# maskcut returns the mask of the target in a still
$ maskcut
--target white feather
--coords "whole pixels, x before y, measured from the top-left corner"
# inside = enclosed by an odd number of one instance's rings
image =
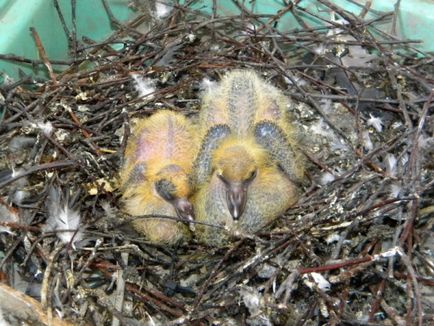
[[[21,168],[17,169],[12,168],[14,169],[12,169],[12,173],[11,177],[14,178],[18,177],[16,178],[18,178],[23,174],[25,173],[25,170]]]
[[[57,217],[57,230],[77,230],[79,227],[81,218],[80,213],[69,208],[65,205],[65,206],[59,210],[59,214]],[[62,242],[66,243],[70,243],[76,231],[69,231],[67,232],[58,232],[57,235]],[[82,234],[79,230],[74,238],[74,242],[82,239]]]
[[[368,151],[371,151],[374,147],[374,146],[370,138],[369,130],[368,132],[367,130],[362,133],[363,143],[364,148]]]
[[[329,172],[325,172],[321,175],[320,179],[320,183],[321,185],[325,185],[330,183],[334,181],[335,180],[335,176],[331,173]]]
[[[329,245],[335,242],[338,242],[340,240],[341,236],[337,233],[331,233],[333,234],[329,234],[326,239],[326,243]]]
[[[135,89],[139,92],[139,96],[142,97],[149,99],[151,99],[155,96],[153,94],[156,90],[155,85],[154,87],[155,83],[152,79],[148,78],[145,78],[136,73],[132,74],[131,75],[135,83]]]
[[[75,249],[74,243],[83,239],[83,232],[79,229],[80,227],[81,217],[79,211],[75,210],[70,207],[68,202],[62,200],[59,189],[54,188],[50,188],[48,199],[48,218],[44,230],[47,231],[54,231],[59,239],[64,243],[71,243]]]
[[[434,137],[425,137],[424,135],[420,135],[418,139],[418,146],[423,149],[428,148],[434,145]]]
[[[320,105],[324,112],[325,113],[332,113],[332,101],[329,99],[321,99],[319,102]]]
[[[326,53],[327,49],[325,45],[323,44],[321,44],[319,45],[315,47],[314,47],[313,51],[318,55],[322,55]]]
[[[317,284],[320,289],[326,291],[330,290],[330,283],[326,280],[323,275],[315,272],[309,273]]]
[[[250,315],[254,316],[258,314],[260,312],[261,296],[259,292],[258,294],[258,291],[251,287],[244,287],[240,288],[240,293],[244,303],[246,307],[249,311]]]
[[[409,159],[409,155],[406,153],[401,157],[400,162],[402,166],[404,166],[408,163]]]
[[[207,91],[211,90],[215,88],[217,83],[216,82],[211,80],[207,78],[203,78],[201,82],[200,83],[199,88],[203,91]]]
[[[245,25],[245,29],[241,31],[241,34],[245,36],[248,35],[246,36],[250,35],[254,34],[254,33],[256,29],[255,25],[252,24],[252,23],[248,23]]]
[[[331,140],[331,144],[330,148],[334,151],[348,151],[348,146],[342,139],[335,137],[334,136]]]
[[[44,122],[40,121],[35,121],[37,122],[33,123],[32,124],[33,127],[41,130],[45,135],[49,136],[53,133],[54,129],[54,128],[51,122],[49,121]]]
[[[196,35],[192,33],[188,33],[190,34],[187,34],[186,38],[189,43],[191,43],[195,41],[196,37]]]
[[[402,190],[402,187],[398,184],[395,183],[390,185],[390,193],[391,197],[396,198],[398,198]]]
[[[289,85],[297,84],[299,86],[303,86],[307,85],[307,82],[303,78],[296,76],[293,77],[294,83],[293,83],[291,79],[285,76],[284,78],[285,82]]]
[[[376,129],[377,132],[382,132],[383,127],[383,123],[381,119],[370,114],[370,117],[367,122],[367,125],[371,126]]]
[[[172,8],[171,6],[165,3],[157,1],[155,5],[156,9],[155,13],[156,17],[160,19],[165,17],[171,12]]]
[[[327,137],[330,137],[331,135],[329,128],[322,118],[320,118],[317,122],[310,127],[311,131],[315,134],[320,135]]]
[[[31,194],[27,191],[21,190],[16,190],[11,196],[11,200],[14,204],[19,205],[21,205],[25,199],[29,197],[30,195]]]
[[[101,206],[103,209],[105,213],[107,218],[115,218],[116,216],[114,207],[112,207],[108,201],[103,201],[102,203],[101,201]]]
[[[396,175],[397,165],[397,161],[396,157],[392,154],[388,153],[385,158],[386,168],[386,170],[390,176],[394,176]]]

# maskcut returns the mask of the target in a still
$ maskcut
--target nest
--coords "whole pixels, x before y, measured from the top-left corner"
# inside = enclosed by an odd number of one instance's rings
[[[8,56],[8,59],[46,67],[49,77],[43,80],[27,77],[1,86],[0,157],[1,274],[5,285],[1,285],[3,318],[10,323],[98,325],[303,325],[428,325],[434,319],[433,208],[433,120],[430,114],[433,104],[433,58],[414,47],[417,41],[402,40],[379,29],[384,21],[396,21],[396,13],[380,13],[365,7],[360,16],[353,15],[325,0],[320,1],[331,17],[327,19],[291,2],[275,15],[257,15],[237,1],[239,16],[220,16],[215,7],[211,15],[191,9],[190,3],[175,6],[163,17],[153,16],[136,1],[138,16],[128,23],[117,22],[105,1],[106,8],[116,32],[102,43],[70,38],[72,58],[63,72],[54,71],[41,43],[36,42],[42,61]],[[154,245],[130,230],[121,206],[116,182],[132,118],[147,116],[160,109],[172,109],[194,119],[200,109],[201,90],[211,87],[227,71],[237,68],[254,69],[293,100],[289,111],[299,129],[308,167],[300,201],[270,226],[253,235],[241,235],[224,248],[212,248],[193,240],[175,247]],[[282,15],[293,14],[301,27],[283,32],[278,29]],[[311,26],[311,19],[322,20],[323,27]],[[124,44],[120,50],[112,49],[112,44]]]

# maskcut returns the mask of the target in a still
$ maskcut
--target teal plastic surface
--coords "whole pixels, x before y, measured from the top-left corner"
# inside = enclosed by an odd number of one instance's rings
[[[420,40],[424,42],[413,46],[421,51],[434,52],[434,0],[401,0],[397,17],[395,35],[400,39]],[[245,8],[256,14],[275,14],[284,7],[284,0],[257,0],[255,1],[244,1]],[[371,4],[370,9],[378,14],[367,13],[366,19],[378,18],[379,14],[390,13],[394,11],[397,0],[371,0]],[[357,16],[362,12],[364,5],[369,1],[365,0],[328,0],[332,3]],[[330,12],[327,7],[315,0],[304,0],[297,2],[299,6],[317,14],[324,19],[330,20]],[[283,15],[279,21],[278,27],[280,31],[287,32],[296,29],[304,29],[297,21],[292,13],[288,12]],[[217,11],[218,15],[238,15],[241,11],[232,0],[219,0],[217,3]],[[306,22],[312,27],[324,25],[322,21],[307,14],[302,11],[295,12]],[[212,1],[206,0],[197,0],[194,6],[208,13],[212,13]],[[392,18],[387,23],[381,24],[381,31],[391,34],[392,28]]]
[[[52,0],[0,0],[0,54],[13,54],[31,59],[39,59],[39,55],[29,28],[34,27],[39,34],[48,56],[52,60],[64,60],[70,58],[68,51],[67,39]],[[424,51],[434,51],[434,0],[401,0],[396,27],[396,36],[405,39],[417,39],[425,42],[413,46]],[[86,36],[96,41],[100,41],[107,37],[112,31],[108,17],[101,0],[77,0],[77,37]],[[46,68],[41,65],[33,67],[29,64],[0,60],[0,71],[13,78],[17,78],[19,68],[26,73],[41,74],[46,75]],[[266,14],[275,14],[284,7],[284,0],[257,0],[255,1],[238,1],[244,4],[247,9],[255,13]],[[107,0],[116,18],[122,22],[132,18],[135,14],[128,6],[131,0]],[[292,13],[288,12],[281,17],[278,24],[280,31],[284,32],[303,28],[294,17]],[[357,15],[361,12],[366,0],[334,0],[333,3]],[[329,20],[331,14],[316,0],[302,0],[299,5],[317,13],[322,17]],[[241,13],[239,9],[232,0],[217,0],[218,10],[218,15],[232,15]],[[373,0],[370,8],[384,13],[394,11],[395,0]],[[68,28],[72,30],[70,0],[59,0],[60,5]],[[199,0],[194,3],[193,7],[210,14],[212,10],[212,0]],[[302,11],[296,12],[312,27],[322,25],[322,21],[310,16]],[[391,33],[391,22],[382,25],[382,31]],[[374,18],[374,14],[368,14],[367,18]]]
[[[55,8],[53,0],[0,0],[0,54],[12,54],[30,59],[40,59],[34,40],[30,31],[30,27],[34,27],[38,33],[48,57],[53,60],[64,60],[69,59],[67,37]],[[108,16],[100,0],[76,0],[77,37],[86,36],[95,41],[101,41],[113,32]],[[19,68],[26,74],[31,73],[36,74],[41,73],[45,76],[46,68],[41,65],[35,68],[29,64],[0,60],[0,71],[13,78],[17,78]],[[123,21],[133,17],[134,13],[128,6],[129,0],[108,0],[114,15],[118,20]],[[68,29],[72,31],[71,0],[58,0]]]

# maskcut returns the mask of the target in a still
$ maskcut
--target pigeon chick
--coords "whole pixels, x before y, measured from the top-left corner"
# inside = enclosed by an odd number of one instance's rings
[[[282,213],[297,201],[298,195],[296,184],[300,182],[304,173],[301,156],[297,148],[294,129],[290,123],[286,113],[288,101],[279,90],[264,81],[252,71],[234,71],[227,74],[217,87],[210,89],[204,97],[200,118],[201,135],[201,146],[194,165],[194,180],[199,189],[194,199],[198,221],[234,228],[241,232],[255,232]],[[208,226],[198,226],[198,235],[208,242],[210,237],[217,233]]]
[[[147,215],[149,217],[134,219],[132,224],[135,229],[146,236],[151,242],[160,243],[174,244],[189,236],[189,231],[187,225],[176,220],[158,217],[158,215],[174,216],[187,221],[193,220],[194,216],[193,207],[189,200],[192,190],[190,179],[194,158],[196,154],[196,139],[194,130],[188,120],[181,114],[169,111],[159,111],[148,118],[138,120],[133,129],[126,148],[124,163],[120,173],[122,196],[126,212],[133,216]]]

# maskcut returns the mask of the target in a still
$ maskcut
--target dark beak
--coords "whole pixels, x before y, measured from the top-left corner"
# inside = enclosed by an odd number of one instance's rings
[[[243,213],[246,205],[247,197],[247,186],[242,183],[232,183],[228,185],[226,196],[227,194],[227,203],[229,211],[234,220],[238,220]]]
[[[193,221],[195,217],[194,214],[194,210],[192,204],[185,198],[177,198],[172,201],[172,203],[175,209],[178,216],[186,221]]]

